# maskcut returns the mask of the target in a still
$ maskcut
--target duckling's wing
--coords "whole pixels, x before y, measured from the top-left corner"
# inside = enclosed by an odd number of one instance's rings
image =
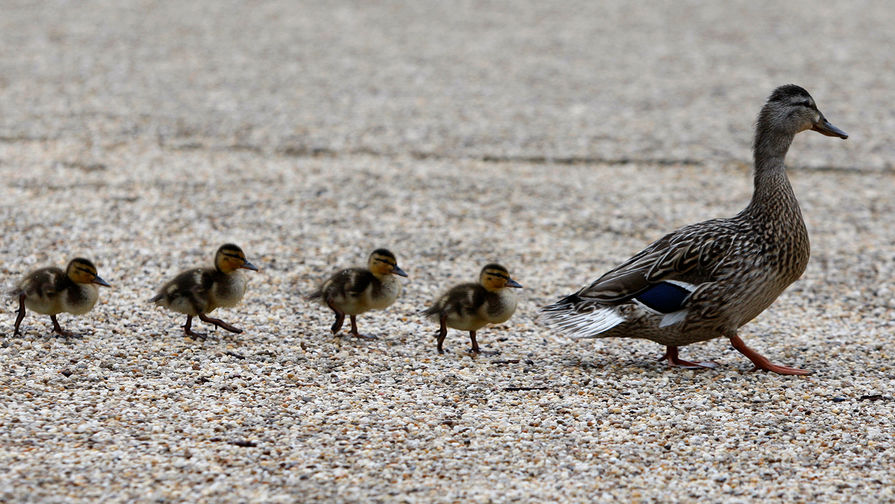
[[[426,315],[445,314],[445,315],[453,313],[462,316],[467,316],[476,314],[479,308],[484,304],[487,292],[481,285],[473,283],[465,283],[453,287],[439,297],[436,301],[433,306],[423,312]]]
[[[335,273],[324,282],[321,287],[307,296],[307,299],[312,300],[320,298],[345,298],[349,297],[353,298],[358,296],[362,293],[376,280],[374,275],[370,271],[360,268],[350,268],[341,270]]]
[[[48,267],[36,270],[30,273],[20,281],[16,288],[11,292],[15,296],[23,294],[29,297],[36,296],[45,299],[52,297],[65,288],[69,280],[64,271],[55,267]]]
[[[375,276],[369,270],[358,268],[353,268],[346,271],[344,287],[346,292],[353,296],[357,296],[364,292],[367,288],[377,280]]]
[[[182,272],[161,287],[157,295],[149,301],[170,306],[186,300],[196,311],[204,311],[208,298],[208,293],[214,285],[214,270],[207,268],[196,268]]]

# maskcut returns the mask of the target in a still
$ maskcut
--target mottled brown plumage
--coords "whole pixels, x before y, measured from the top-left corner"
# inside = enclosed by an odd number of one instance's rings
[[[350,334],[356,337],[362,337],[357,329],[356,316],[369,310],[384,309],[394,303],[401,291],[401,284],[394,275],[407,277],[406,273],[399,267],[393,253],[385,249],[376,249],[368,257],[368,268],[351,268],[340,270],[327,279],[319,288],[306,297],[310,300],[316,301],[332,310],[336,318],[331,330],[334,335],[338,334],[344,322],[345,314],[349,315],[351,324]]]
[[[246,260],[244,252],[235,244],[224,244],[216,251],[213,267],[197,268],[184,271],[163,285],[150,301],[159,306],[187,315],[187,319],[183,327],[185,334],[191,337],[205,339],[205,335],[193,332],[191,328],[192,318],[197,316],[203,321],[234,333],[241,333],[241,330],[219,319],[206,316],[219,307],[229,307],[237,305],[244,296],[248,281],[239,269],[247,269],[257,271],[257,267]]]
[[[71,336],[71,333],[61,328],[55,315],[64,312],[78,315],[86,313],[92,309],[98,298],[98,290],[96,285],[109,286],[107,282],[98,276],[96,268],[91,261],[83,258],[75,258],[69,262],[65,271],[55,267],[46,267],[32,271],[22,278],[11,293],[19,302],[14,329],[14,335],[20,335],[20,325],[25,315],[26,307],[38,313],[49,315],[53,324],[53,331],[63,336]]]
[[[804,370],[775,365],[744,344],[736,331],[767,308],[806,269],[810,251],[808,235],[797,200],[787,177],[783,161],[795,134],[809,129],[831,136],[847,138],[846,134],[828,122],[820,112],[808,92],[794,84],[775,89],[758,117],[754,147],[755,168],[753,197],[749,205],[735,217],[710,220],[684,227],[661,238],[639,253],[577,292],[542,309],[541,320],[577,337],[624,337],[649,339],[668,346],[665,356],[671,364],[689,367],[710,367],[713,363],[694,363],[678,359],[677,347],[724,336],[759,368],[783,374],[807,374]]]
[[[481,353],[476,337],[477,330],[488,324],[498,324],[507,321],[515,312],[517,299],[514,289],[523,287],[512,279],[507,269],[499,264],[492,263],[487,265],[481,270],[478,283],[466,283],[454,286],[436,299],[433,306],[421,312],[429,319],[441,325],[437,334],[437,349],[440,354],[444,352],[443,345],[448,327],[469,332],[473,353]]]

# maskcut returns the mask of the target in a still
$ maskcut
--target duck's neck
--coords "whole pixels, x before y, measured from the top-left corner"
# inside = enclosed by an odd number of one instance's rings
[[[754,189],[752,199],[750,203],[743,213],[749,216],[766,219],[782,212],[796,219],[801,219],[801,214],[798,203],[787,176],[784,164],[784,159],[793,139],[793,135],[788,135],[772,132],[759,128],[759,132],[756,137],[754,151],[755,164],[754,179]]]

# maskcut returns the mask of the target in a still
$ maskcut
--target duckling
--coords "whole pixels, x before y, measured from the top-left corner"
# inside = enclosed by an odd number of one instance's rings
[[[206,335],[196,333],[190,329],[194,315],[201,320],[231,332],[239,334],[241,330],[219,319],[206,316],[218,307],[231,307],[237,305],[244,296],[248,281],[239,270],[244,269],[258,271],[257,267],[248,261],[242,249],[234,244],[229,243],[221,246],[215,253],[213,267],[197,268],[184,271],[163,285],[150,301],[159,306],[187,315],[186,323],[182,327],[188,337],[206,339]]]
[[[665,358],[671,365],[686,367],[713,367],[714,363],[690,362],[679,358],[677,347],[718,337],[728,337],[733,347],[750,359],[756,368],[786,375],[805,375],[807,370],[774,364],[744,343],[737,334],[738,329],[763,312],[792,283],[803,274],[809,259],[809,238],[796,197],[786,174],[784,158],[796,134],[809,129],[828,136],[846,139],[848,135],[830,123],[818,109],[814,100],[806,90],[796,85],[785,85],[774,90],[759,114],[754,141],[754,191],[750,204],[735,217],[714,219],[683,227],[663,237],[582,289],[542,309],[542,321],[574,336],[583,338],[624,337],[648,339],[666,346]]]
[[[398,266],[395,255],[387,249],[380,248],[373,251],[368,258],[368,268],[348,268],[337,272],[327,279],[318,289],[306,297],[311,301],[316,301],[330,308],[335,314],[335,321],[330,329],[335,336],[343,325],[346,313],[350,317],[351,329],[350,334],[356,337],[367,337],[359,334],[356,322],[356,316],[369,310],[384,309],[394,303],[401,291],[401,283],[394,275],[408,277],[407,273]]]
[[[422,312],[427,318],[440,324],[440,328],[437,334],[437,351],[444,354],[443,343],[447,333],[447,327],[468,331],[472,346],[472,353],[477,354],[482,353],[476,340],[476,331],[488,324],[498,324],[509,320],[514,313],[517,305],[517,297],[514,288],[522,288],[521,284],[512,279],[507,269],[499,264],[491,263],[482,268],[479,278],[479,283],[466,283],[454,286],[439,297],[431,307]]]
[[[96,285],[109,287],[111,285],[98,276],[96,268],[92,262],[83,258],[75,258],[69,262],[64,272],[56,267],[47,267],[34,270],[21,279],[11,294],[18,298],[19,304],[14,329],[14,335],[20,335],[20,325],[25,315],[26,307],[38,313],[49,315],[53,324],[53,332],[66,337],[72,336],[71,332],[62,329],[57,320],[56,315],[63,312],[79,315],[89,312],[97,301],[99,292]]]

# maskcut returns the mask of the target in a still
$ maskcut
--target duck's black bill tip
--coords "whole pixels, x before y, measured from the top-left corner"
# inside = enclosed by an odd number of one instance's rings
[[[813,125],[812,130],[820,133],[826,136],[838,137],[842,139],[847,139],[849,135],[847,133],[833,125],[824,118],[822,121]]]

